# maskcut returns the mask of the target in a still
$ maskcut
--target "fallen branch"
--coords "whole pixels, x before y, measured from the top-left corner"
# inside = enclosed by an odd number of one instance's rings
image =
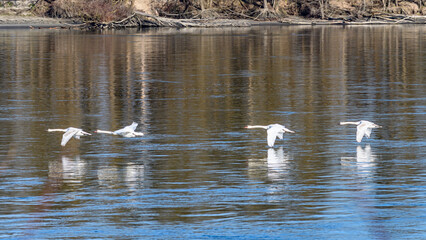
[[[175,28],[190,27],[247,27],[255,25],[270,24],[272,23],[245,19],[241,20],[225,19],[178,19],[155,16],[137,11],[130,16],[119,21],[103,23],[95,22],[87,22],[83,24],[71,26],[69,27],[74,27],[86,29],[100,29],[123,28],[161,27],[171,27]],[[365,20],[342,19],[320,20],[307,20],[300,18],[285,18],[274,23],[278,24],[297,25],[355,25],[390,24],[422,23],[426,23],[426,16],[415,16],[395,15],[381,14],[372,16]]]

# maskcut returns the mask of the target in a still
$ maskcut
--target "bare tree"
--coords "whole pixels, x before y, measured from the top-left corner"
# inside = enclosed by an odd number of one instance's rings
[[[328,0],[318,0],[320,7],[321,18],[324,19],[325,19],[325,15],[327,10],[328,4]]]
[[[383,7],[383,11],[386,11],[388,6],[388,1],[391,1],[389,0],[382,0]]]
[[[199,0],[201,9],[201,11],[206,11],[204,10],[208,9],[212,8],[213,4],[213,0]]]

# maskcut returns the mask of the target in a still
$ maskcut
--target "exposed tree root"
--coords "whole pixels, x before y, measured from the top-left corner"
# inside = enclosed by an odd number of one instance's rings
[[[277,20],[281,18],[274,10],[269,10],[269,8],[267,8],[259,11],[259,13],[255,18],[255,20],[263,20],[263,21],[267,20],[271,21],[272,20]]]
[[[77,28],[90,29],[106,29],[125,28],[148,27],[173,27],[177,28],[186,27],[225,27],[223,26],[236,27],[250,26],[252,25],[249,21],[241,20],[229,20],[225,19],[223,20],[201,19],[176,19],[153,16],[145,13],[136,11],[134,14],[120,21],[110,22],[106,23],[90,22],[83,23],[85,24],[76,25]]]
[[[153,27],[171,27],[175,28],[192,27],[245,27],[260,24],[261,22],[250,20],[211,19],[175,19],[155,16],[140,12],[135,12],[134,14],[122,20],[118,21],[105,23],[93,22],[87,22],[83,24],[69,26],[72,27],[86,29],[109,29],[130,28]],[[405,24],[409,23],[424,24],[426,23],[426,16],[413,16],[382,14],[376,14],[363,19],[349,18],[339,18],[324,20],[308,20],[301,18],[288,18],[277,21],[277,23],[297,25],[315,24],[320,25],[346,24],[350,25],[369,24]],[[269,17],[276,15],[269,15],[266,11],[264,16]]]

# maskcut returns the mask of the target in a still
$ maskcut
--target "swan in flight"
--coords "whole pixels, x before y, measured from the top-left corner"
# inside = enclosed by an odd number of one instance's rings
[[[132,137],[143,136],[144,134],[140,132],[135,132],[136,127],[137,129],[138,123],[134,122],[132,124],[121,129],[114,131],[108,131],[100,130],[96,130],[95,133],[102,133],[114,135],[119,135],[123,137],[131,138]]]
[[[81,136],[90,135],[92,134],[86,132],[81,129],[72,127],[69,127],[65,129],[50,129],[46,130],[49,132],[53,132],[57,131],[61,132],[65,132],[63,135],[61,143],[61,146],[65,146],[68,141],[73,137],[76,139],[80,139]]]
[[[363,137],[366,136],[368,139],[370,136],[373,128],[380,128],[383,126],[380,126],[372,122],[364,120],[360,120],[362,121],[352,122],[340,122],[340,125],[349,125],[347,124],[357,125],[356,141],[359,142],[361,142]]]
[[[250,129],[257,128],[267,129],[267,142],[269,147],[273,147],[276,139],[278,137],[279,139],[283,139],[283,134],[286,132],[293,133],[295,132],[288,129],[284,126],[279,124],[271,124],[266,126],[258,125],[249,125],[244,128]]]

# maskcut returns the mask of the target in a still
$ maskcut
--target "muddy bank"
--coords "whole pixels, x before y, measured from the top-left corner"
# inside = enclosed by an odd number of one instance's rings
[[[52,18],[32,16],[30,15],[25,16],[13,15],[0,15],[0,28],[62,28],[71,26],[75,24],[75,22],[71,20],[58,19]]]
[[[184,27],[246,27],[258,25],[269,25],[273,24],[286,25],[355,25],[390,24],[426,24],[426,16],[411,16],[391,14],[378,14],[365,18],[356,18],[346,17],[322,19],[308,19],[300,17],[296,17],[292,16],[273,21],[264,21],[244,19],[180,19],[168,18],[150,15],[136,10],[131,16],[119,21],[105,23],[95,22],[87,22],[81,26],[84,28],[95,29],[108,29],[132,27],[175,27],[179,28]]]
[[[307,19],[299,17],[289,17],[274,21],[259,21],[243,19],[173,19],[149,15],[141,12],[135,12],[133,15],[120,21],[104,23],[94,22],[86,22],[84,23],[73,20],[33,16],[29,15],[25,16],[13,15],[0,15],[0,28],[64,28],[87,29],[100,29],[123,28],[152,27],[242,27],[246,27],[262,25],[361,25],[384,24],[426,24],[426,16],[384,15],[378,15],[373,17],[362,19],[338,18],[324,20],[316,19]]]

